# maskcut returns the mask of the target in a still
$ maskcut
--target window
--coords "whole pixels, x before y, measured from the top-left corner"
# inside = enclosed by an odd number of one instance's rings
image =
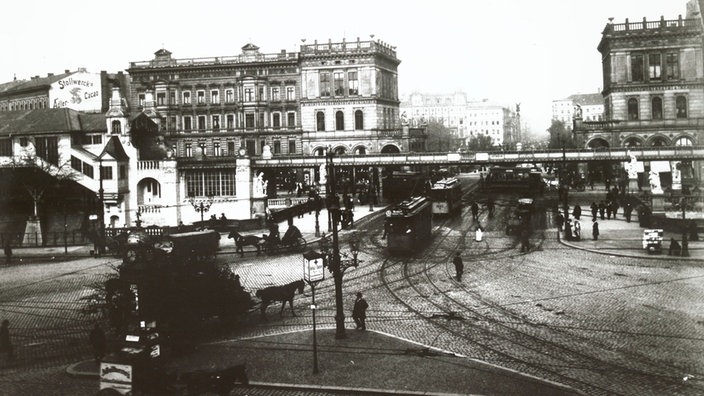
[[[198,103],[200,105],[205,104],[205,92],[203,91],[197,91],[197,105]]]
[[[245,95],[243,96],[245,96],[244,100],[247,102],[249,102],[253,101],[253,89],[251,88],[246,88],[244,91]]]
[[[225,91],[226,101],[226,103],[233,103],[234,101],[234,91],[231,89],[229,89]]]
[[[166,105],[166,93],[164,92],[158,92],[157,95],[157,105],[161,106]]]
[[[316,114],[316,131],[324,131],[325,129],[325,117],[324,112],[320,111],[319,110]]]
[[[661,80],[661,54],[650,54],[648,59],[649,75],[649,80]]]
[[[265,114],[263,113],[259,113],[258,127],[260,128],[264,128],[265,126]]]
[[[198,144],[198,146],[201,152],[204,157],[207,156],[207,147],[205,142],[204,141],[200,141]]]
[[[666,55],[666,78],[669,80],[674,80],[679,79],[679,62],[677,53],[670,53]]]
[[[363,122],[363,111],[361,110],[356,110],[355,113],[355,130],[362,130],[364,129]]]
[[[184,116],[183,119],[183,126],[185,131],[191,131],[192,129],[192,120],[191,116]]]
[[[245,128],[250,129],[254,128],[254,115],[253,113],[249,113],[245,115]]]
[[[189,91],[185,91],[184,93],[183,91],[183,104],[191,104],[191,94]]]
[[[111,123],[111,132],[114,134],[120,134],[121,132],[121,122],[118,120],[113,120]]]
[[[235,142],[231,141],[228,141],[227,144],[227,150],[229,154],[233,156],[237,154],[236,150],[235,149]]]
[[[277,128],[277,129],[281,127],[281,114],[279,113],[273,113],[272,116],[272,124],[273,128]]]
[[[287,87],[286,88],[286,100],[291,101],[295,100],[295,89],[293,86],[289,86]]]
[[[176,116],[172,116],[170,117],[169,118],[169,126],[171,130],[174,130],[178,128],[177,122],[177,118]]]
[[[192,143],[186,143],[185,147],[186,149],[186,157],[191,157],[193,156],[192,147]]]
[[[660,97],[654,97],[651,102],[652,108],[652,119],[657,120],[661,120],[663,116],[662,109],[662,98]]]
[[[330,96],[331,88],[330,83],[330,73],[326,72],[322,72],[321,74],[320,72],[320,96],[322,97],[326,96]]]
[[[628,101],[628,119],[631,120],[637,120],[639,119],[638,112],[639,114],[638,107],[638,103],[637,99],[631,97]]]
[[[189,197],[206,196],[230,196],[235,195],[235,172],[228,170],[190,170],[185,173],[185,178],[187,193]]]
[[[294,140],[289,140],[288,143],[288,150],[289,154],[295,154],[296,152],[296,141]]]
[[[335,116],[336,128],[338,131],[344,130],[344,115],[343,111],[337,111]]]
[[[640,82],[644,80],[643,71],[643,55],[631,55],[631,80],[635,82]]]
[[[256,144],[254,140],[249,139],[245,141],[245,143],[247,155],[252,156],[256,155]]]
[[[71,156],[71,167],[75,170],[80,172],[81,170],[82,172],[82,164],[83,162],[79,159],[73,156]]]
[[[279,101],[281,100],[280,95],[280,88],[278,87],[272,87],[271,90],[271,100],[274,101]]]
[[[94,178],[94,170],[93,166],[84,162],[82,165],[83,168],[82,173],[88,177],[92,179]]]
[[[220,128],[220,116],[218,115],[213,115],[212,118],[212,126],[214,130],[219,130]]]
[[[219,95],[219,91],[217,90],[212,90],[211,93],[211,103],[214,104],[219,104],[220,102]]]
[[[273,143],[273,153],[276,154],[281,154],[281,141],[277,140],[276,139]]]
[[[295,128],[296,124],[296,113],[294,112],[288,112],[287,115],[287,125],[289,129],[291,129]]]
[[[171,90],[170,93],[169,104],[173,105],[177,104],[176,101],[176,91]]]
[[[139,92],[138,97],[139,106],[142,107],[145,105],[145,95],[144,93],[140,93]]]
[[[102,166],[100,170],[100,177],[104,180],[112,180],[113,176],[113,168],[110,166]]]
[[[685,96],[680,95],[676,97],[676,118],[687,118],[687,100]]]
[[[258,92],[258,100],[262,101],[266,99],[265,96],[265,92],[264,87],[259,87]]]
[[[221,156],[222,154],[220,144],[220,142],[214,142],[213,147],[213,155],[216,156]]]
[[[340,96],[344,95],[344,73],[342,72],[336,72],[333,74],[334,80],[334,88],[335,96]]]
[[[197,120],[198,124],[198,130],[202,130],[201,131],[206,129],[206,117],[204,116],[198,116]]]
[[[226,128],[229,129],[234,129],[234,115],[230,114],[229,113],[226,117]]]
[[[0,156],[12,156],[12,143],[11,139],[0,139]]]
[[[358,95],[358,85],[357,72],[355,71],[352,71],[348,72],[348,94],[351,95]]]
[[[693,146],[693,143],[691,139],[687,137],[681,137],[676,140],[675,141],[675,146]]]

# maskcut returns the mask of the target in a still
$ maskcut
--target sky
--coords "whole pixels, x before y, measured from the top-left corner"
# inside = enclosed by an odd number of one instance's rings
[[[602,87],[601,57],[596,48],[609,17],[616,23],[641,20],[673,19],[686,14],[686,0],[404,0],[357,0],[344,2],[328,0],[267,1],[205,0],[190,2],[152,0],[108,2],[89,0],[20,0],[2,4],[3,21],[0,26],[0,82],[59,73],[84,67],[90,72],[127,70],[131,61],[151,60],[158,49],[167,48],[176,59],[238,55],[245,44],[252,42],[264,53],[278,53],[283,49],[297,52],[303,38],[306,43],[349,40],[379,40],[395,47],[401,63],[398,68],[399,94],[403,96],[414,92],[444,94],[462,91],[471,99],[485,99],[514,108],[520,102],[523,126],[534,133],[544,132],[550,125],[551,102],[578,93],[598,93]]]

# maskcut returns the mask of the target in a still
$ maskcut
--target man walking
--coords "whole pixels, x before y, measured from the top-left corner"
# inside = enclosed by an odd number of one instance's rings
[[[457,251],[454,258],[453,259],[453,263],[455,267],[456,273],[456,278],[458,282],[461,282],[461,278],[463,273],[464,268],[463,261],[460,255],[460,251]]]
[[[471,205],[471,211],[473,216],[473,220],[478,220],[478,217],[479,207],[476,201],[473,201]]]
[[[361,330],[366,330],[365,320],[366,318],[366,312],[368,305],[361,292],[357,292],[352,315],[354,321],[356,325],[356,329]]]
[[[593,226],[592,228],[593,240],[598,240],[599,232],[599,225],[595,218],[594,220],[593,218]]]

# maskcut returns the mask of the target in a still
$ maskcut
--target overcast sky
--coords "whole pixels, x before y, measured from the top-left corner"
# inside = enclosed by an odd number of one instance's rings
[[[197,2],[136,0],[124,0],[115,2],[72,0],[60,1],[15,0],[2,5],[3,20],[0,24],[0,82],[21,79],[85,67],[90,72],[126,70],[130,61],[151,60],[154,52],[163,46],[179,58],[237,55],[248,41],[256,44],[262,52],[297,51],[302,39],[308,43],[334,41],[375,38],[397,47],[399,60],[399,94],[404,95],[415,91],[440,94],[464,91],[472,99],[485,99],[512,106],[520,102],[523,119],[534,132],[549,128],[551,101],[577,93],[597,93],[602,87],[600,55],[596,49],[609,17],[614,17],[614,23],[623,23],[626,17],[633,21],[677,18],[680,13],[685,17],[687,0],[434,0],[418,1],[356,0],[343,2],[326,0],[269,1],[203,0]]]

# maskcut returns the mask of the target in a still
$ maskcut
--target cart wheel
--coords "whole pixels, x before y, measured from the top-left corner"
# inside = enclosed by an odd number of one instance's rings
[[[304,238],[300,237],[296,239],[297,248],[300,252],[301,251],[305,250],[306,244],[307,246],[307,242]]]

